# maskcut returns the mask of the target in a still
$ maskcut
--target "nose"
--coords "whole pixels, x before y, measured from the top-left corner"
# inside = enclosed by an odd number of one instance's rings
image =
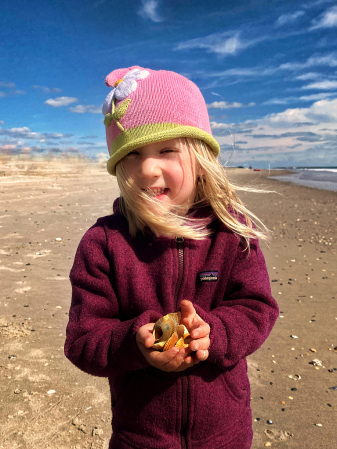
[[[162,174],[161,173],[160,163],[158,159],[151,157],[147,157],[143,158],[140,164],[138,175],[143,178],[151,178],[158,177]]]

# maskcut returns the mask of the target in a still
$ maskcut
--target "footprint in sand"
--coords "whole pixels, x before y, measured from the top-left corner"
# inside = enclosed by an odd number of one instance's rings
[[[268,430],[270,429],[264,431],[264,433],[272,440],[276,441],[283,442],[287,440],[293,436],[290,432],[279,430],[281,431],[273,430]]]

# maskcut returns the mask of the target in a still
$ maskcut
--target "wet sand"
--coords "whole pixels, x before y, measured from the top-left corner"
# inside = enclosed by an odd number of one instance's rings
[[[104,164],[91,164],[86,161],[17,161],[0,161],[0,275],[1,279],[0,356],[1,389],[0,424],[0,448],[9,449],[23,448],[96,449],[107,448],[111,430],[110,396],[106,379],[92,377],[78,370],[62,355],[71,293],[68,277],[77,246],[83,234],[99,217],[110,213],[113,200],[118,194],[117,181],[106,173]],[[285,448],[336,448],[337,390],[329,389],[337,385],[336,221],[337,193],[297,186],[267,178],[268,171],[228,170],[229,176],[240,183],[279,192],[262,194],[252,193],[241,195],[244,201],[275,234],[269,246],[262,244],[270,276],[273,293],[280,306],[280,317],[268,341],[249,358],[249,371],[252,387],[252,406],[255,432],[253,449],[264,447]]]

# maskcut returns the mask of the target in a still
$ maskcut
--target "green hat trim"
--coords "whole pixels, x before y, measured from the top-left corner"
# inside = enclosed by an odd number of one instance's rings
[[[218,156],[220,152],[220,147],[218,142],[208,133],[198,128],[171,123],[155,123],[138,126],[124,131],[112,142],[110,154],[110,159],[108,160],[107,167],[108,172],[112,175],[116,175],[116,164],[130,152],[137,148],[159,141],[164,141],[182,137],[186,137],[195,138],[203,141],[209,145],[215,155]]]

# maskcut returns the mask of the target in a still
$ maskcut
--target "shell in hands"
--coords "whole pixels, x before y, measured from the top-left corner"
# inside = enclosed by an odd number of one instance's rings
[[[184,339],[190,336],[187,329],[184,325],[180,325],[181,313],[177,312],[168,314],[159,319],[155,324],[153,330],[153,335],[155,339],[154,345],[151,348],[165,351],[175,346],[180,348],[185,347],[186,349],[189,345],[185,343]]]

